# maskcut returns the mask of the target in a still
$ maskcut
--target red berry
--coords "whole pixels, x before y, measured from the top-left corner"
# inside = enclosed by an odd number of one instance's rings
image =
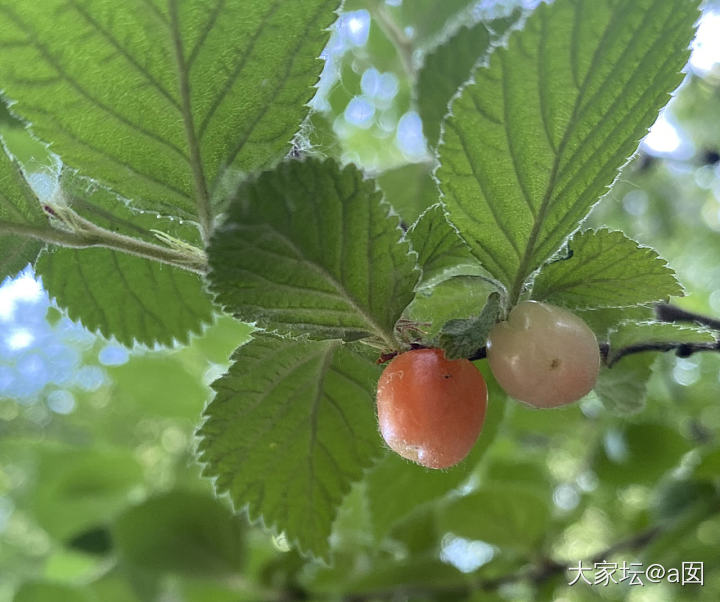
[[[401,354],[394,358],[382,373],[378,383],[377,402],[379,426],[383,438],[391,448],[400,455],[429,468],[445,468],[455,465],[466,457],[481,431],[487,406],[487,387],[481,374],[471,362],[465,359],[447,360],[442,349],[418,349]]]
[[[487,345],[487,357],[491,371],[502,388],[514,398],[540,408],[550,408],[574,402],[589,392],[595,385],[600,365],[600,355],[597,341],[594,334],[584,321],[569,311],[555,306],[534,301],[524,301],[513,308],[507,321],[496,324],[489,334]]]

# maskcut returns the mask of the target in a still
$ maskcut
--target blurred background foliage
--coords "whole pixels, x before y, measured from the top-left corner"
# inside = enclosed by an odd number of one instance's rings
[[[61,314],[28,269],[0,287],[0,602],[176,602],[218,602],[246,600],[632,600],[717,600],[720,595],[720,354],[703,354],[682,359],[666,354],[655,359],[646,409],[632,416],[613,416],[592,396],[566,409],[538,413],[513,402],[492,405],[484,435],[493,442],[467,460],[478,462],[468,482],[458,483],[437,472],[403,485],[384,477],[384,461],[353,489],[342,508],[332,536],[333,566],[306,562],[280,537],[272,538],[233,514],[227,499],[216,500],[193,459],[194,431],[210,392],[207,384],[223,372],[231,350],[249,337],[250,328],[223,317],[187,347],[167,350],[127,349],[84,330]],[[347,0],[324,56],[327,62],[311,116],[298,143],[308,149],[357,163],[378,178],[392,204],[408,224],[435,199],[430,152],[438,133],[424,130],[412,89],[424,57],[451,33],[474,22],[503,23],[522,3],[461,0]],[[720,64],[720,5],[708,2],[685,84],[604,200],[594,210],[589,224],[614,227],[657,249],[678,272],[688,294],[677,303],[690,310],[720,317]],[[654,585],[567,586],[568,575],[551,562],[577,565],[607,551],[607,561],[661,563],[668,567],[687,561],[704,561],[704,586]],[[55,159],[0,105],[0,135],[41,190]],[[479,304],[486,294],[470,275],[447,280],[441,306]],[[415,314],[438,312],[437,304],[419,302]]]

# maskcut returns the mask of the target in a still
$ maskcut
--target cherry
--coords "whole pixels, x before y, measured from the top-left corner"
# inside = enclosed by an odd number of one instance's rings
[[[419,349],[402,353],[393,359],[383,372],[378,383],[377,404],[380,432],[390,448],[403,457],[429,468],[445,468],[455,465],[466,457],[481,431],[487,406],[487,387],[481,374],[471,362],[465,359],[447,360],[442,349]]]
[[[589,392],[595,385],[600,365],[600,355],[597,341],[594,334],[584,321],[569,311],[549,304],[526,300],[513,308],[507,321],[496,324],[490,332],[487,343],[487,356],[491,370],[501,387],[511,396],[530,405],[541,408],[555,407],[576,401]]]

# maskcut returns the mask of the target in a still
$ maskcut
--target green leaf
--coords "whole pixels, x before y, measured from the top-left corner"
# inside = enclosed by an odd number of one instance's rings
[[[200,430],[199,457],[206,465],[203,474],[216,478],[215,485],[219,493],[228,491],[237,508],[246,508],[252,522],[260,521],[275,534],[282,532],[305,553],[326,559],[329,551],[328,537],[339,506],[351,485],[381,450],[374,409],[374,395],[379,369],[370,358],[336,341],[288,340],[263,335],[235,351],[230,371],[212,385],[217,395],[205,412],[206,419]]]
[[[477,262],[470,254],[467,247],[455,230],[446,219],[442,205],[436,204],[426,210],[407,232],[407,237],[413,245],[413,249],[418,253],[418,264],[422,269],[422,275],[421,286],[429,286],[443,279],[444,275],[457,266],[462,265],[477,266]]]
[[[693,471],[694,476],[698,478],[713,479],[720,479],[720,449],[716,448],[708,451],[702,456],[700,461]]]
[[[431,166],[426,163],[413,163],[393,169],[388,170],[377,176],[378,186],[383,190],[386,199],[399,214],[404,224],[409,225],[415,222],[425,210],[438,201],[439,193],[436,185],[431,176]]]
[[[683,291],[673,271],[661,257],[651,248],[642,246],[620,232],[602,229],[597,231],[589,230],[577,234],[569,241],[568,246],[571,256],[567,259],[555,261],[544,267],[534,282],[532,295],[534,299],[545,301],[558,305],[581,309],[638,305],[667,300],[673,295],[683,296]]]
[[[644,484],[653,484],[667,471],[677,465],[683,454],[691,449],[691,444],[674,429],[664,425],[652,423],[628,424],[623,428],[606,435],[605,444],[595,460],[593,468],[601,482],[621,486],[633,483]]]
[[[95,580],[84,588],[93,596],[96,602],[141,602],[140,594],[134,586],[122,573],[122,569],[116,569],[113,571],[107,572],[100,578]]]
[[[421,289],[407,310],[408,319],[428,324],[428,334],[432,336],[438,333],[449,320],[461,318],[470,318],[477,315],[485,305],[488,296],[497,289],[484,278],[471,276],[456,276],[442,282],[430,289]]]
[[[48,582],[33,581],[24,583],[15,594],[12,602],[56,602],[63,600],[78,602],[95,602],[95,598],[87,592],[78,587]]]
[[[100,556],[108,554],[112,548],[112,543],[110,533],[108,528],[104,526],[92,527],[76,535],[66,543],[70,551],[95,556]]]
[[[650,345],[706,343],[714,343],[716,339],[712,331],[698,327],[686,326],[665,322],[628,322],[622,324],[610,334],[610,348],[607,361],[610,366],[618,359],[620,354],[624,348],[646,345]]]
[[[630,355],[610,368],[603,366],[600,371],[594,389],[595,393],[607,409],[619,415],[626,415],[640,412],[645,406],[647,392],[646,387],[652,372],[652,366],[656,358],[655,354],[647,354]]]
[[[92,179],[83,176],[74,170],[64,167],[60,175],[59,181],[61,201],[71,207],[74,212],[98,225],[114,232],[157,243],[161,240],[160,233],[197,248],[202,246],[202,239],[196,225],[192,222],[160,215],[153,211],[141,211],[131,205],[128,200],[118,196]]]
[[[213,238],[208,252],[211,269],[210,284],[218,302],[239,319],[283,333],[349,340],[375,335],[392,347],[394,325],[411,299],[419,274],[407,243],[401,241],[402,233],[372,181],[364,180],[360,172],[350,165],[341,170],[333,161],[289,161],[243,185],[230,208],[228,219]]]
[[[637,307],[615,308],[606,308],[586,310],[577,310],[575,313],[585,321],[594,332],[600,341],[607,341],[608,337],[608,332],[617,328],[619,324],[629,321],[647,321],[653,319],[653,311],[650,307],[638,306]]]
[[[16,114],[30,122],[36,135],[49,142],[66,164],[86,172],[144,207],[209,222],[209,202],[220,192],[227,167],[248,172],[265,166],[288,151],[290,141],[308,110],[305,103],[311,98],[323,64],[317,58],[328,40],[327,28],[335,18],[336,0],[310,0],[302,3],[270,2],[176,1],[159,4],[136,0],[120,3],[107,0],[48,0],[42,3],[1,0],[0,5],[0,44],[3,48],[0,80]]]
[[[61,307],[65,309],[72,320],[78,320],[89,330],[98,331],[107,338],[114,337],[124,345],[131,346],[136,342],[151,346],[157,343],[170,346],[176,342],[187,343],[191,333],[200,333],[204,325],[213,319],[212,303],[197,275],[166,265],[107,249],[81,249],[60,248],[43,254],[37,263],[37,273],[42,277],[44,286]]]
[[[450,217],[482,265],[510,289],[511,300],[518,298],[528,277],[557,251],[605,190],[652,123],[671,92],[680,82],[698,14],[697,2],[678,3],[671,0],[561,0],[549,5],[543,4],[528,18],[524,30],[511,34],[508,46],[492,53],[488,67],[475,69],[474,79],[453,102],[439,149],[440,166],[437,175]]]
[[[448,112],[448,104],[460,86],[468,80],[474,66],[487,58],[496,43],[518,19],[521,11],[515,11],[512,15],[489,21],[481,21],[469,26],[463,26],[442,44],[426,55],[422,69],[418,72],[417,93],[418,110],[422,119],[424,132],[430,146],[434,147],[438,141],[442,119]]]
[[[69,448],[53,445],[39,449],[39,465],[36,479],[38,486],[30,501],[30,507],[38,523],[53,537],[63,540],[108,521],[126,506],[131,490],[142,483],[142,470],[132,454],[124,450]]]
[[[29,264],[34,262],[43,246],[41,241],[24,236],[24,230],[41,231],[49,226],[37,198],[25,179],[16,161],[11,158],[0,139],[0,282],[9,276],[14,276]]]
[[[479,365],[488,386],[488,395],[489,401],[482,431],[473,449],[465,460],[456,466],[442,471],[426,469],[410,463],[394,453],[390,453],[370,471],[366,478],[368,501],[376,536],[379,540],[388,533],[392,526],[426,504],[444,496],[465,482],[483,459],[486,451],[492,444],[502,423],[507,405],[505,402],[506,396],[499,388],[486,365]]]
[[[388,15],[397,15],[396,20],[398,24],[412,23],[413,29],[413,42],[420,44],[428,41],[432,42],[435,35],[442,32],[444,28],[451,26],[456,19],[467,19],[469,12],[476,3],[472,0],[449,0],[442,2],[435,0],[412,0],[408,2],[402,2],[396,7],[387,7]],[[384,0],[371,0],[377,4]],[[362,0],[363,5],[369,3]]]
[[[478,490],[443,507],[439,516],[440,529],[471,540],[481,540],[492,544],[509,548],[535,550],[546,530],[550,519],[550,511],[549,500],[531,488],[523,485],[504,483],[488,483]]]
[[[439,336],[439,346],[445,350],[445,355],[448,360],[471,357],[477,351],[485,345],[489,332],[498,320],[501,312],[501,298],[498,292],[492,292],[489,297],[482,311],[478,316],[468,319],[454,319],[445,324]]]
[[[49,293],[73,320],[78,320],[87,328],[129,346],[137,342],[152,346],[156,344],[171,345],[175,342],[187,343],[191,333],[198,334],[213,318],[213,305],[200,277],[184,270],[131,255],[103,248],[77,249],[62,247],[42,253],[35,269]],[[142,214],[134,212],[124,202],[109,191],[88,181],[65,169],[60,180],[63,198],[77,213],[113,231],[160,244],[152,230],[160,228],[167,234],[190,244],[199,244],[198,230],[191,224],[158,219],[156,214]]]
[[[431,597],[405,596],[404,592],[434,592],[447,590],[465,592],[470,587],[467,582],[467,578],[454,567],[440,560],[437,553],[434,549],[431,553],[415,554],[407,557],[386,555],[371,562],[362,562],[348,566],[345,570],[330,567],[308,572],[309,578],[303,576],[309,590],[317,593],[313,601],[352,599],[382,600],[387,598],[389,592],[401,592],[403,596],[394,599],[416,602],[434,602],[440,600],[458,601],[466,598],[458,598],[451,594],[449,598],[443,598],[436,595]]]
[[[112,528],[113,541],[123,562],[146,571],[177,573],[183,575],[214,575],[218,576],[237,574],[241,567],[244,554],[244,525],[226,506],[213,497],[204,493],[188,492],[176,490],[147,500],[140,505],[130,508],[117,518]]]
[[[650,509],[653,522],[672,521],[700,503],[707,508],[717,507],[718,495],[716,489],[711,482],[685,477],[676,477],[665,480],[659,484],[653,493]]]

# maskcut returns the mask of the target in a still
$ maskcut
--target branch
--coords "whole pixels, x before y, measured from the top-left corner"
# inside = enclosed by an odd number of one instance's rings
[[[440,586],[412,586],[358,594],[345,595],[342,602],[368,602],[372,600],[399,599],[413,595],[444,594],[469,594],[477,591],[494,592],[503,585],[527,581],[537,587],[554,577],[561,575],[576,565],[545,558],[535,565],[496,577],[458,585]],[[582,559],[581,565],[594,565],[605,561],[620,552],[642,550],[652,543],[660,536],[673,530],[673,522],[665,524],[652,526],[615,543],[586,559]],[[720,511],[720,506],[713,504],[703,510],[703,516],[711,517]]]
[[[638,343],[615,351],[611,360],[607,361],[609,351],[609,347],[607,343],[600,343],[600,349],[601,355],[606,362],[608,367],[611,367],[621,359],[626,356],[633,354],[651,351],[656,352],[674,351],[678,357],[688,357],[697,352],[708,351],[713,351],[720,352],[720,339],[712,343],[689,343],[671,342],[649,343]]]
[[[609,344],[604,342],[599,343],[600,354],[607,366],[611,367],[621,359],[629,355],[645,352],[659,352],[674,351],[678,357],[688,357],[698,352],[709,351],[720,352],[720,337],[714,343],[685,343],[677,342],[639,343],[614,351],[612,359],[608,362]],[[703,315],[687,311],[670,304],[660,303],[655,306],[655,314],[659,321],[675,323],[677,322],[694,324],[720,331],[720,320]],[[486,358],[486,347],[481,347],[467,359],[473,361]]]
[[[524,581],[528,581],[537,586],[554,577],[563,573],[574,565],[570,565],[549,559],[542,559],[539,564],[497,577],[459,585],[441,586],[412,586],[358,594],[345,595],[342,602],[368,602],[372,600],[391,599],[402,599],[409,596],[435,594],[469,594],[474,591],[495,591],[504,585]],[[593,565],[603,561],[621,551],[635,551],[643,548],[653,541],[664,531],[663,527],[654,526],[615,543],[588,559],[584,559],[581,563]]]
[[[479,588],[485,591],[494,590],[505,584],[528,580],[537,586],[557,575],[562,574],[571,567],[567,564],[554,561],[546,558],[540,565],[514,573],[507,574],[496,578],[483,581],[479,584]],[[603,561],[622,551],[634,551],[643,548],[652,542],[663,532],[663,528],[656,525],[615,543],[583,562],[583,564],[593,565]]]
[[[665,303],[660,303],[655,305],[655,313],[658,320],[665,322],[680,322],[693,323],[697,325],[705,326],[711,329],[720,331],[720,320],[703,315],[687,311],[673,305]]]
[[[368,5],[368,9],[371,15],[385,35],[394,45],[400,58],[404,70],[410,82],[414,82],[416,78],[416,71],[413,59],[413,48],[411,40],[407,36],[388,13],[384,3],[375,2]]]

